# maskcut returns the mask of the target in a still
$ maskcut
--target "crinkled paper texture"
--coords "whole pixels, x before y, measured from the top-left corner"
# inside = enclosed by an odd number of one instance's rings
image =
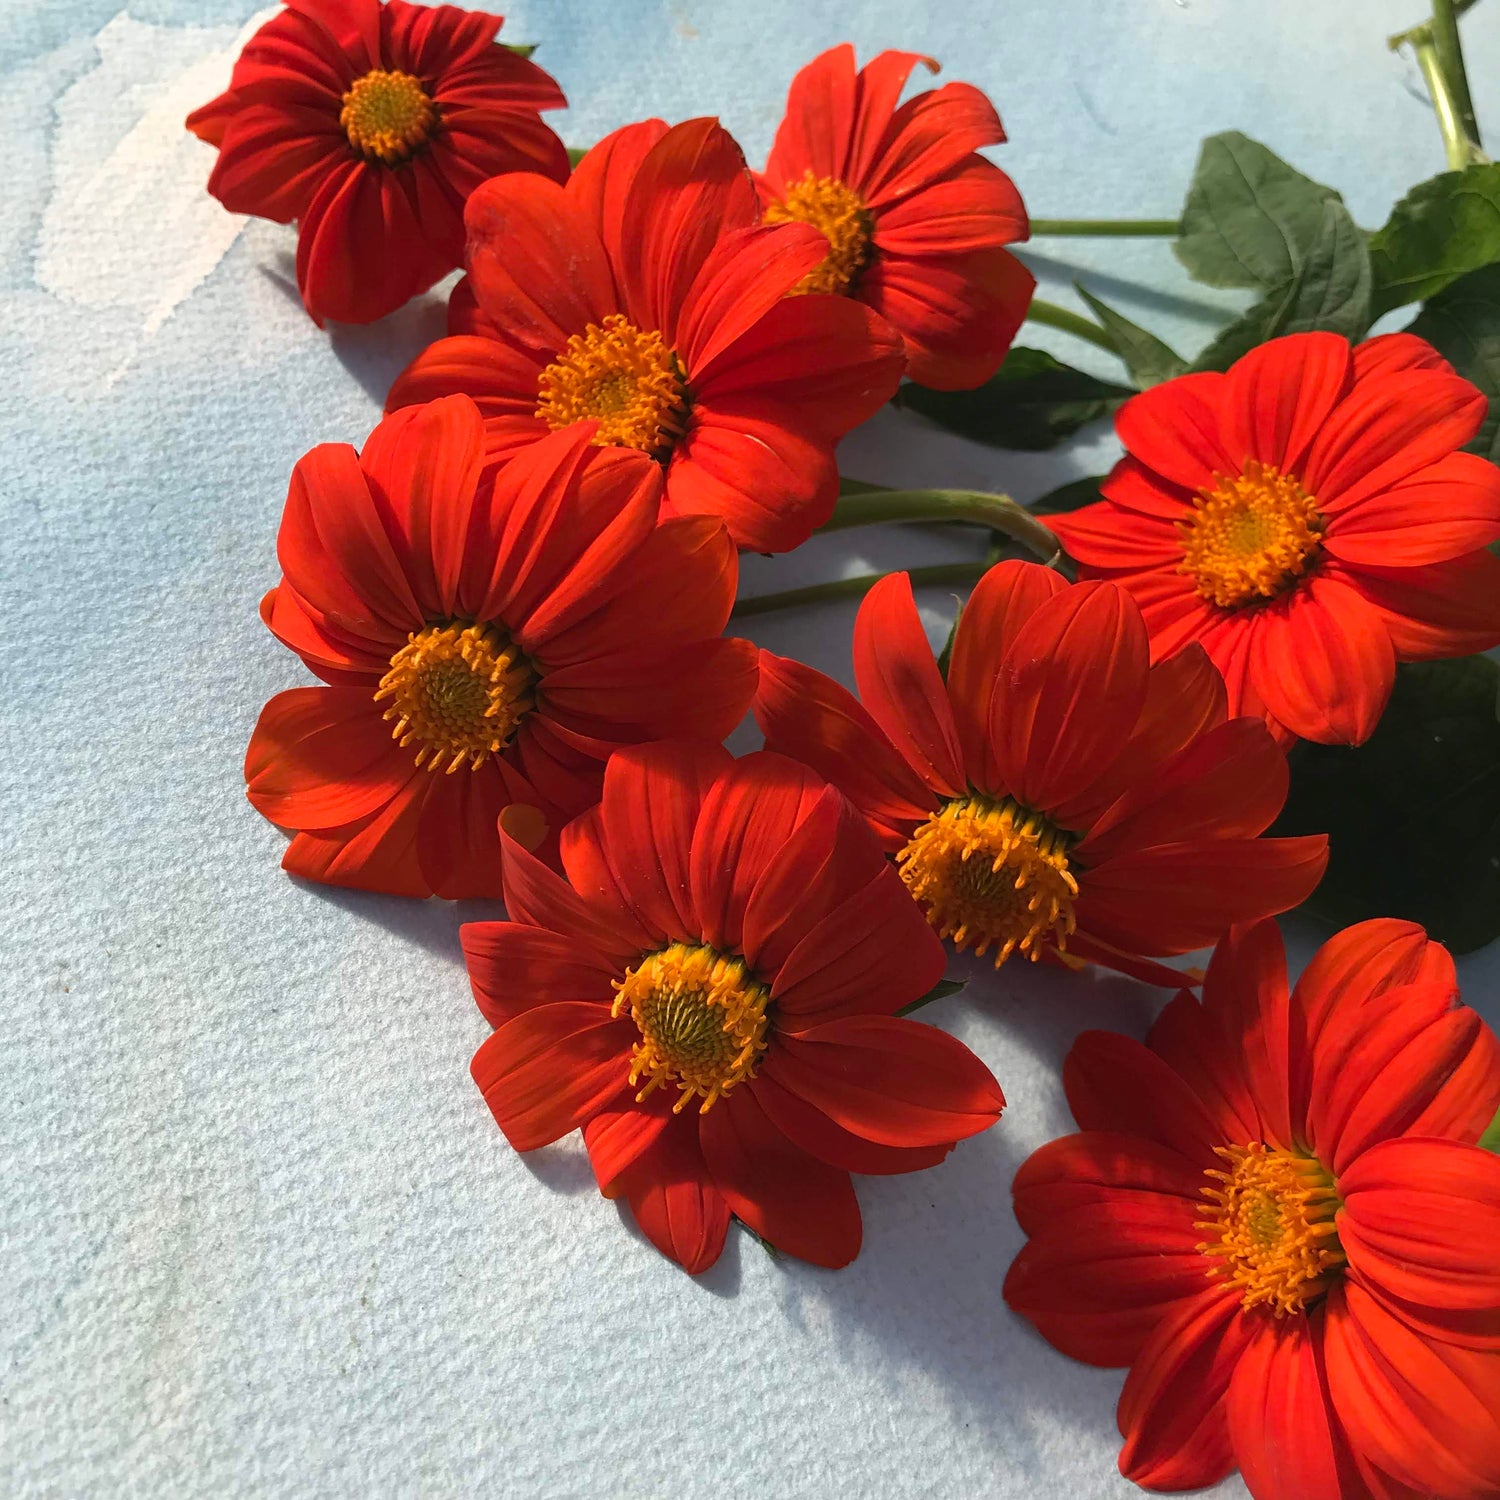
[[[1030,1149],[1068,1128],[1057,1066],[1082,1026],[1143,1030],[1159,997],[1126,981],[1006,969],[932,1012],[992,1064],[1013,1103],[1001,1125],[926,1174],[861,1182],[868,1246],[854,1268],[834,1275],[771,1259],[741,1235],[698,1284],[661,1259],[595,1193],[576,1141],[519,1160],[506,1149],[466,1071],[485,1029],[466,992],[455,909],[301,887],[277,869],[283,841],[242,798],[242,750],[261,702],[303,676],[257,621],[289,469],[312,443],[364,438],[390,377],[443,322],[433,297],[372,328],[317,331],[296,303],[290,229],[230,218],[203,192],[211,154],[181,129],[181,116],[221,88],[254,0],[2,0],[0,39],[6,178],[0,197],[0,633],[0,907],[5,913],[0,1095],[5,1240],[0,1289],[0,1492],[29,1496],[622,1495],[1112,1497],[1133,1493],[1114,1473],[1117,1375],[1067,1363],[1002,1308],[1000,1279],[1018,1244],[1008,1180]],[[1384,36],[1419,18],[1410,0],[1331,6],[1296,0],[1033,0],[817,4],[802,0],[518,0],[507,23],[578,102],[561,127],[578,144],[638,115],[716,113],[762,156],[795,67],[837,40],[926,51],[994,94],[1015,143],[998,156],[1045,215],[1175,214],[1203,133],[1239,127],[1343,192],[1367,226],[1410,184],[1442,169],[1439,139],[1412,63],[1386,53]],[[1059,456],[1007,455],[937,436],[914,417],[885,416],[845,445],[846,471],[882,481],[1002,488],[1026,499],[1110,460],[1106,436]],[[1185,282],[1164,242],[1049,241],[1032,257],[1046,296],[1067,300],[1073,276],[1189,351],[1231,300]],[[972,537],[847,536],[745,571],[750,588],[966,555]],[[847,678],[850,608],[755,621],[759,641]],[[1473,78],[1500,76],[1500,12],[1482,6],[1463,23]],[[1464,962],[1470,998],[1497,1020],[1494,953]],[[1111,374],[1087,349],[1030,329],[1025,339]],[[952,601],[927,598],[933,640],[946,633]]]

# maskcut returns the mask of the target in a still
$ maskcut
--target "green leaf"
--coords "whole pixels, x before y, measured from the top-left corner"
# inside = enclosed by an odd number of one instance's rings
[[[1489,414],[1482,430],[1467,447],[1492,461],[1500,462],[1500,264],[1473,272],[1450,285],[1430,301],[1408,329],[1432,343],[1462,376],[1478,386],[1490,400]]]
[[[1371,265],[1365,238],[1340,201],[1326,200],[1320,208],[1322,227],[1288,283],[1278,288],[1222,331],[1194,361],[1193,370],[1222,370],[1259,344],[1287,334],[1326,330],[1357,340],[1367,331],[1371,318]]]
[[[1184,373],[1189,363],[1153,334],[1130,321],[1087,291],[1081,284],[1075,283],[1075,290],[1089,306],[1110,337],[1118,354],[1138,387],[1147,388]]]
[[[912,383],[900,387],[895,403],[920,413],[950,431],[993,446],[1026,450],[1043,450],[1054,446],[1084,425],[1107,415],[1119,401],[1135,393],[1130,388],[1104,381],[1063,364],[1042,350],[1013,346],[998,373],[984,385],[968,391],[936,391]]]
[[[1400,666],[1390,703],[1369,742],[1358,748],[1298,744],[1291,756],[1291,792],[1274,830],[1277,834],[1329,833],[1331,854],[1328,873],[1306,906],[1340,927],[1373,916],[1397,916],[1421,923],[1433,937],[1460,953],[1478,948],[1500,934],[1500,666],[1484,656]]]
[[[1270,291],[1291,282],[1323,230],[1323,205],[1342,202],[1339,193],[1302,175],[1261,144],[1235,131],[1206,138],[1183,209],[1181,234],[1173,250],[1195,280],[1217,287],[1247,287]]]
[[[940,1000],[961,992],[966,988],[966,981],[942,979],[930,991],[896,1011],[896,1016],[905,1016],[934,1001]]]
[[[1054,515],[1075,510],[1102,500],[1100,487],[1106,475],[1099,475],[1080,478],[1069,482],[1043,495],[1029,506],[1033,513],[1040,516]]]
[[[937,659],[937,666],[941,677],[946,681],[948,674],[954,645],[960,621],[963,613],[964,604],[961,600],[958,606],[953,623],[947,636],[943,647]]]
[[[586,155],[589,148],[570,147],[565,147],[571,167],[577,167]]]
[[[528,59],[536,52],[538,44],[515,44],[501,43],[505,48],[523,59]]]
[[[1476,1143],[1482,1148],[1500,1154],[1500,1110]]]
[[[1377,316],[1399,306],[1429,298],[1465,274],[1500,261],[1500,164],[1485,164],[1439,175],[1415,186],[1395,207],[1387,223],[1370,238],[1370,251],[1375,284],[1374,311]]]

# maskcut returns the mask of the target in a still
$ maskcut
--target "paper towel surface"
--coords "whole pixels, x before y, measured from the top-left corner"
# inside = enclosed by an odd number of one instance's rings
[[[372,328],[317,331],[296,302],[290,229],[229,216],[203,192],[212,154],[180,129],[181,115],[222,87],[254,0],[9,0],[0,11],[0,82],[9,172],[0,203],[0,651],[0,903],[8,914],[0,1042],[5,1241],[0,1279],[0,1493],[27,1497],[372,1496],[1122,1497],[1113,1411],[1122,1376],[1065,1361],[1002,1307],[999,1285],[1020,1239],[1008,1202],[1012,1172],[1036,1145],[1071,1128],[1057,1073],[1071,1038],[1090,1025],[1142,1033],[1162,996],[1123,979],[1006,968],[926,1012],[986,1058],[1012,1101],[1001,1124],[928,1173],[859,1182],[867,1246],[853,1268],[834,1274],[771,1258],[735,1231],[718,1268],[695,1283],[656,1254],[595,1191],[577,1138],[522,1160],[505,1147],[466,1071],[486,1028],[469,998],[456,939],[458,921],[495,909],[399,901],[296,884],[278,869],[283,840],[243,800],[241,757],[261,703],[305,674],[259,625],[256,602],[275,580],[274,535],[292,463],[317,441],[363,441],[391,376],[444,322],[435,296]],[[1384,36],[1421,18],[1412,0],[1315,7],[1300,0],[951,0],[951,4],[518,0],[504,37],[532,42],[575,103],[558,127],[579,145],[636,116],[716,113],[762,158],[796,67],[835,41],[926,51],[994,95],[1013,141],[996,153],[1039,216],[1175,216],[1203,133],[1242,128],[1344,193],[1360,223],[1376,225],[1407,186],[1442,169],[1440,142],[1413,65],[1386,52]],[[912,418],[887,413],[845,445],[845,472],[887,482],[1000,488],[1026,499],[1111,461],[1113,440],[1097,433],[1058,455],[1010,455],[942,436]],[[1191,353],[1234,299],[1189,284],[1163,242],[1050,240],[1027,256],[1057,301],[1075,276]],[[793,557],[746,563],[747,589],[966,555],[970,540],[888,533],[819,540]],[[848,679],[850,607],[749,621],[756,640]],[[1482,114],[1500,65],[1500,13],[1481,6],[1463,25]],[[1494,952],[1461,963],[1469,1001],[1496,1022]],[[1031,327],[1023,339],[1105,372],[1097,353]],[[934,640],[946,631],[953,603],[936,592],[922,601]]]

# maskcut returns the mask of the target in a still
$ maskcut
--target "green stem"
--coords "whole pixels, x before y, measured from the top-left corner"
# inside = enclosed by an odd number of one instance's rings
[[[1019,542],[1043,562],[1053,566],[1063,555],[1054,532],[1007,496],[957,489],[909,490],[871,489],[840,495],[831,518],[819,531],[832,532],[865,525],[898,522],[965,522],[989,528]]]
[[[1027,313],[1027,320],[1070,333],[1118,357],[1118,352],[1106,332],[1090,320],[1070,310],[1042,300],[1033,298]]]
[[[1116,219],[1033,219],[1029,222],[1032,236],[1085,237],[1175,237],[1182,231],[1179,220]]]
[[[1388,40],[1392,51],[1410,44],[1427,87],[1444,145],[1449,170],[1461,170],[1470,165],[1487,162],[1475,118],[1456,20],[1477,0],[1432,0],[1432,19]]]
[[[869,574],[774,593],[752,596],[738,601],[733,610],[734,617],[741,618],[799,606],[863,596],[887,575]],[[988,559],[915,568],[908,570],[913,586],[975,583],[991,565]]]

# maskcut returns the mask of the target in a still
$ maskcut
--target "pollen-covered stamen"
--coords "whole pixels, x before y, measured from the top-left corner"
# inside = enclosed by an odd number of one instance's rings
[[[352,148],[368,159],[376,159],[390,165],[406,160],[428,141],[438,122],[437,108],[416,77],[398,70],[374,70],[357,79],[343,96],[339,122]]]
[[[395,721],[392,732],[403,748],[417,742],[416,763],[436,770],[444,764],[449,774],[467,762],[475,769],[505,746],[535,702],[536,673],[504,632],[492,624],[434,624],[410,636],[408,643],[396,653],[375,694],[375,700],[392,699],[383,719]]]
[[[675,1082],[680,1092],[672,1110],[678,1114],[694,1096],[703,1098],[699,1113],[706,1113],[719,1097],[754,1074],[766,1047],[768,990],[750,977],[742,958],[723,955],[710,946],[677,942],[645,957],[615,985],[614,1016],[629,1014],[641,1033],[631,1063],[630,1084],[646,1081],[637,1096],[638,1103],[663,1084]]]
[[[1048,946],[1061,951],[1075,926],[1073,906],[1079,887],[1069,865],[1070,836],[1012,800],[973,796],[952,801],[923,821],[896,857],[902,878],[941,937],[950,938],[959,950],[972,945],[977,956],[994,947],[996,968],[1018,951],[1034,962]]]
[[[787,188],[784,199],[767,205],[762,218],[769,224],[793,221],[808,223],[819,230],[828,241],[829,250],[825,259],[792,289],[793,294],[817,293],[848,294],[870,261],[874,222],[862,198],[844,183],[834,178],[816,178],[810,168],[801,180]]]
[[[663,459],[685,431],[688,402],[687,384],[681,363],[658,331],[638,329],[621,314],[611,314],[600,325],[590,324],[583,333],[573,335],[555,361],[540,373],[535,414],[555,430],[586,419],[599,422],[594,444],[632,447]]]
[[[1240,476],[1215,476],[1214,486],[1199,491],[1192,514],[1179,524],[1184,556],[1178,570],[1193,576],[1199,596],[1227,609],[1275,597],[1301,579],[1316,558],[1325,524],[1314,500],[1293,475],[1283,474],[1275,467],[1248,460]]]
[[[1326,1292],[1346,1259],[1338,1238],[1335,1216],[1342,1205],[1332,1178],[1316,1159],[1254,1143],[1216,1148],[1229,1170],[1207,1169],[1213,1184],[1201,1189],[1209,1204],[1206,1217],[1193,1226],[1213,1235],[1196,1248],[1216,1262],[1206,1273],[1241,1290],[1243,1307],[1268,1306],[1279,1317],[1300,1312]]]

